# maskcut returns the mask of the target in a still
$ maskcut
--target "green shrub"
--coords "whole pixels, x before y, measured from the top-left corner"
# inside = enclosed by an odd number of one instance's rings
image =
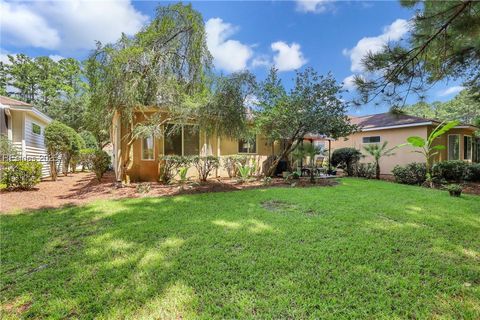
[[[92,160],[92,168],[95,173],[98,180],[99,182],[103,176],[105,172],[107,172],[111,164],[111,159],[109,154],[103,150],[96,150]]]
[[[94,149],[87,148],[85,149],[81,149],[79,153],[78,159],[78,163],[82,166],[82,171],[86,170],[84,169],[92,170],[93,166],[93,158],[94,160],[96,150]]]
[[[467,171],[468,163],[460,160],[452,160],[448,161],[444,161],[434,164],[432,168],[432,174],[434,179],[437,180],[456,181],[458,182],[463,180],[465,176]]]
[[[371,179],[376,177],[376,166],[372,163],[357,163],[354,167],[354,176],[359,177],[368,178],[366,179]]]
[[[460,197],[461,193],[462,193],[462,189],[463,189],[461,185],[455,184],[450,184],[444,187],[444,189],[448,191],[450,195],[456,197]]]
[[[78,134],[83,138],[83,139],[85,143],[85,148],[92,149],[96,149],[98,148],[98,144],[97,140],[93,134],[89,131],[83,131]]]
[[[179,168],[183,167],[187,167],[191,164],[192,160],[190,157],[181,156],[173,155],[166,156],[161,156],[160,159],[161,163],[159,180],[163,183],[168,184],[178,172]]]
[[[12,141],[10,141],[6,135],[2,134],[0,134],[0,161],[5,161],[9,160],[8,157],[14,157],[18,155],[18,151],[13,144]]]
[[[45,142],[50,159],[58,159],[63,158],[64,162],[64,174],[66,175],[70,166],[72,165],[71,160],[78,156],[80,150],[85,148],[85,143],[82,137],[72,128],[56,120],[46,126],[44,133]],[[55,181],[57,177],[57,170],[56,161],[50,161],[50,167],[52,178]]]
[[[247,164],[248,160],[248,157],[243,155],[231,155],[229,156],[225,156],[223,159],[222,163],[223,167],[227,172],[227,173],[230,178],[237,177],[239,174],[238,168]]]
[[[23,190],[28,190],[32,188],[39,183],[41,178],[42,172],[42,163],[35,161],[6,161],[1,163],[2,169],[2,177],[1,182],[6,185],[7,189],[12,190],[20,189]]]
[[[413,185],[422,185],[426,180],[426,165],[423,163],[411,163],[403,167],[396,165],[392,171],[395,178],[395,181],[399,183]]]
[[[198,172],[200,181],[206,181],[208,177],[212,170],[216,169],[219,167],[220,163],[219,157],[213,156],[196,156],[192,157],[192,164],[194,165]]]
[[[473,163],[468,166],[465,175],[465,180],[470,181],[476,182],[480,182],[480,163]]]
[[[239,181],[241,182],[245,182],[250,178],[253,168],[247,165],[238,165],[238,174],[240,178]]]
[[[362,155],[360,151],[354,148],[341,148],[337,149],[332,153],[331,162],[334,167],[338,167],[344,170],[350,176],[354,175],[354,168],[356,164],[360,159]]]

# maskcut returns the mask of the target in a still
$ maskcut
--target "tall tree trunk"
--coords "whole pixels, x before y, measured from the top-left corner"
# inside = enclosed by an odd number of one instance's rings
[[[269,177],[272,177],[275,173],[276,168],[280,160],[285,158],[294,150],[293,145],[293,141],[300,140],[298,139],[290,139],[287,145],[282,152],[273,162],[270,166],[265,175]]]
[[[314,168],[314,161],[310,161],[311,165],[310,174],[310,181],[311,183],[315,183]],[[313,158],[315,157],[314,155]]]
[[[377,180],[380,179],[380,168],[379,161],[376,161],[376,178]]]
[[[56,181],[57,179],[57,167],[56,158],[54,154],[50,153],[49,155],[50,159],[49,160],[50,170],[50,174],[53,181]]]
[[[64,176],[67,176],[68,174],[70,164],[71,156],[67,155],[64,156],[64,161],[63,172]]]

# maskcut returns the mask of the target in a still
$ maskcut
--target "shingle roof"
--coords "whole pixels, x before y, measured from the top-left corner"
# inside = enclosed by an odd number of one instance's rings
[[[4,96],[0,96],[0,103],[5,105],[12,106],[31,106],[33,105],[24,102],[7,97]]]
[[[418,125],[422,123],[438,123],[438,121],[423,118],[419,117],[402,114],[397,114],[388,112],[386,113],[382,113],[376,114],[350,118],[352,124],[356,124],[360,129],[369,129],[389,127],[402,126]]]

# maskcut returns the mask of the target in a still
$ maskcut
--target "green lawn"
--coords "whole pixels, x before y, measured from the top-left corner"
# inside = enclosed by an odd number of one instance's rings
[[[3,318],[29,317],[38,318],[125,318],[129,319],[212,318],[351,318],[433,318],[478,319],[480,315],[480,196],[449,197],[446,192],[371,180],[343,179],[338,187],[280,188],[159,198],[151,198],[97,202],[85,206],[1,216],[1,298]]]

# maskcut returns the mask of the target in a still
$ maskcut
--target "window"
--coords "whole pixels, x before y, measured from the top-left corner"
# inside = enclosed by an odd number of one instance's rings
[[[380,136],[371,136],[369,137],[363,137],[362,141],[363,141],[364,145],[366,143],[379,143],[380,141]]]
[[[249,140],[244,139],[240,139],[238,142],[238,153],[256,153],[256,137],[251,138],[253,139],[247,139]]]
[[[460,150],[460,142],[459,135],[448,135],[448,160],[459,160]]]
[[[199,146],[200,140],[198,127],[193,125],[184,125],[180,127],[176,130],[172,131],[174,125],[170,124],[166,126],[166,132],[171,134],[164,136],[164,155],[177,155],[184,156],[199,155]]]
[[[472,160],[472,137],[470,136],[464,136],[464,160]]]
[[[154,140],[153,136],[149,136],[142,139],[142,160],[154,160]]]
[[[472,158],[473,162],[480,162],[480,138],[476,138],[474,139],[473,148],[473,156]]]
[[[34,123],[32,123],[32,132],[35,134],[40,135],[41,133],[41,127],[38,125]]]

